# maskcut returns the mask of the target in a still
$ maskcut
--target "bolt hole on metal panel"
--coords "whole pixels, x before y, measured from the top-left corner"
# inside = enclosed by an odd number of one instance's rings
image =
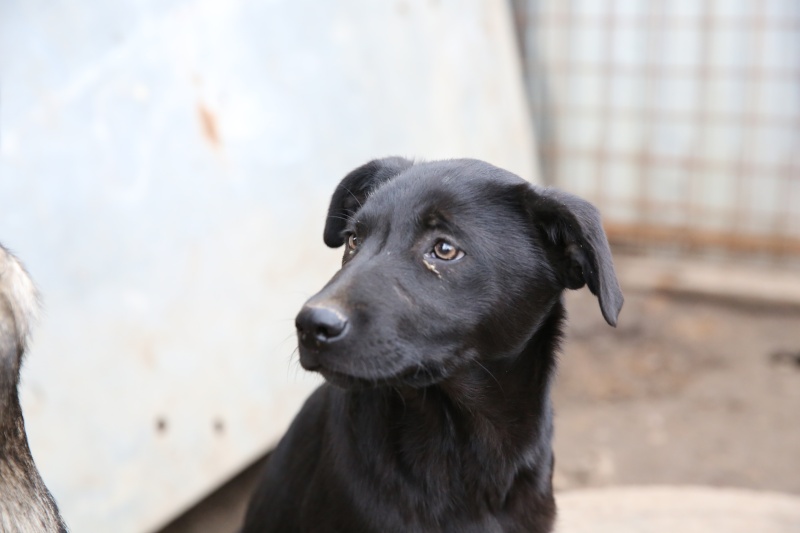
[[[732,257],[793,267],[800,263],[800,2],[778,0],[751,2],[705,0],[632,2],[623,0],[596,2],[573,0],[513,0],[514,12],[524,57],[530,100],[539,141],[544,180],[590,198],[599,206],[607,221],[607,231],[612,242],[649,254],[664,252],[727,259]]]
[[[534,145],[510,8],[504,1],[423,0],[318,2],[307,0],[252,0],[82,1],[57,4],[26,0],[0,2],[0,242],[17,252],[40,287],[45,309],[23,371],[21,394],[33,454],[72,531],[134,533],[156,530],[254,460],[275,443],[318,380],[301,370],[295,356],[294,316],[301,305],[338,267],[341,253],[324,247],[322,233],[329,196],[343,175],[371,158],[394,155],[422,158],[473,157],[488,160],[535,181]]]

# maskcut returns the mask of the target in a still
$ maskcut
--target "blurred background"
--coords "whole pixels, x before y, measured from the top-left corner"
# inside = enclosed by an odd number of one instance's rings
[[[318,379],[301,371],[294,355],[293,315],[338,267],[340,252],[325,249],[321,238],[328,198],[341,176],[371,158],[395,154],[418,158],[475,157],[500,165],[536,183],[563,188],[593,201],[601,210],[626,298],[618,329],[607,328],[587,290],[569,294],[570,325],[557,385],[556,488],[560,490],[633,485],[697,485],[800,494],[800,121],[800,4],[795,0],[394,0],[389,2],[288,0],[143,0],[55,2],[8,0],[0,1],[0,241],[22,258],[42,291],[45,310],[23,373],[22,398],[33,455],[74,532],[234,532],[264,454],[274,444]]]
[[[571,190],[595,201],[607,218],[606,231],[615,242],[706,256],[738,251],[770,262],[795,261],[800,249],[800,216],[797,147],[800,122],[799,66],[800,42],[800,4],[791,0],[725,1],[535,1],[513,3],[533,118],[539,136],[538,151],[545,181]]]

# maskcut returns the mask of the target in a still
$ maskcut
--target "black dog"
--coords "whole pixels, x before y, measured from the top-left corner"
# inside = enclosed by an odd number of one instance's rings
[[[342,268],[322,290],[308,301],[296,318],[302,367],[321,373],[328,380],[309,399],[270,458],[247,512],[243,532],[454,532],[549,532],[554,522],[551,385],[565,312],[561,292],[587,285],[598,298],[605,321],[614,326],[623,301],[597,210],[585,201],[562,192],[533,186],[511,173],[477,160],[462,160],[416,163],[398,157],[370,162],[347,175],[333,194],[323,238],[329,247],[346,246]]]

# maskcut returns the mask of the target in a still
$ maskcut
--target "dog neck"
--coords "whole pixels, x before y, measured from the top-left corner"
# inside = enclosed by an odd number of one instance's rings
[[[439,384],[421,389],[403,388],[383,388],[349,393],[347,416],[363,418],[355,427],[370,428],[369,434],[353,435],[355,447],[362,447],[365,462],[377,449],[385,452],[381,458],[365,466],[374,469],[373,474],[383,479],[401,474],[400,483],[408,483],[428,495],[441,495],[442,505],[472,493],[474,501],[462,501],[465,507],[496,513],[509,506],[518,493],[521,501],[530,502],[532,497],[546,501],[552,497],[552,413],[550,389],[565,310],[559,298],[525,346],[515,356],[494,360],[489,356]],[[436,506],[430,500],[426,500],[426,507]]]

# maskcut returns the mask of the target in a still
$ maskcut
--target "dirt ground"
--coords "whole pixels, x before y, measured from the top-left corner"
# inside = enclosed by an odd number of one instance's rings
[[[800,494],[800,308],[761,306],[700,298],[689,298],[644,291],[625,290],[626,301],[616,329],[604,323],[595,298],[586,290],[568,293],[569,322],[554,393],[556,409],[556,490],[615,485],[646,484],[690,484],[747,488]],[[261,466],[256,464],[162,531],[162,533],[233,532],[243,516],[244,506]]]
[[[588,290],[568,294],[569,324],[554,395],[556,408],[556,489],[625,484],[696,484],[739,487],[800,493],[800,313],[798,309],[757,306],[628,291],[617,329],[606,326]]]

